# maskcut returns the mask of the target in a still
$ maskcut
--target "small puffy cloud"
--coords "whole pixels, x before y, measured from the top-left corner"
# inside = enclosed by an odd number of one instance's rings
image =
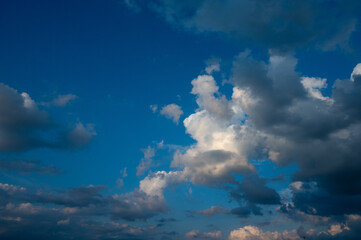
[[[65,225],[69,224],[70,220],[69,217],[68,219],[60,220],[57,222],[57,225]]]
[[[78,122],[73,130],[68,133],[68,141],[72,147],[82,147],[88,144],[91,140],[94,135],[98,135],[97,134],[94,129],[94,125],[92,124],[86,124],[85,126],[80,122]]]
[[[176,104],[170,104],[165,106],[160,110],[160,114],[165,116],[166,118],[171,119],[174,123],[178,124],[179,122],[180,117],[183,113],[180,106]]]
[[[128,176],[127,172],[127,168],[125,167],[124,169],[120,171],[121,176],[124,178]]]
[[[172,171],[168,172],[162,171],[157,171],[159,172],[149,174],[146,178],[140,181],[140,185],[139,189],[145,193],[150,196],[155,196],[161,199],[163,199],[163,192],[166,187],[176,186],[177,185],[181,183],[186,181],[186,179],[182,171]]]
[[[118,178],[116,182],[117,183],[117,187],[119,188],[123,186],[124,184],[124,180],[120,178]]]
[[[203,240],[216,239],[220,239],[222,235],[220,230],[212,232],[205,232],[203,233],[198,230],[193,230],[191,231],[186,233],[186,238],[189,239],[198,239]]]
[[[22,192],[26,190],[24,187],[22,187],[10,184],[4,183],[0,183],[0,189],[11,194],[17,192]]]
[[[151,109],[153,113],[156,113],[158,109],[158,105],[156,104],[152,105],[150,105],[150,109]]]
[[[226,213],[230,212],[230,210],[228,209],[226,209],[220,206],[212,206],[208,209],[207,209],[199,211],[195,211],[194,213],[195,213],[208,216],[213,216],[217,214]]]

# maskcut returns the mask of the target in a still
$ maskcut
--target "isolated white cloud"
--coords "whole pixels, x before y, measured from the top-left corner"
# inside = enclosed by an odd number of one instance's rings
[[[183,113],[180,106],[176,104],[170,104],[165,106],[160,110],[160,114],[165,116],[166,118],[170,119],[177,124],[179,123],[179,119],[180,117]]]

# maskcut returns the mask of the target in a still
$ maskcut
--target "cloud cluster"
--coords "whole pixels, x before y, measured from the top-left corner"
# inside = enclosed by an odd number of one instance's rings
[[[29,239],[42,239],[52,234],[57,237],[64,236],[60,232],[65,230],[66,237],[76,236],[80,239],[107,239],[107,236],[112,238],[117,237],[123,239],[137,239],[146,236],[150,238],[147,234],[155,234],[157,231],[155,226],[147,228],[131,226],[126,224],[120,224],[113,221],[121,219],[132,221],[139,219],[144,220],[163,212],[168,211],[163,198],[155,195],[150,195],[140,190],[136,189],[132,192],[123,194],[117,194],[109,196],[104,196],[101,192],[106,188],[103,186],[82,186],[68,189],[64,191],[52,191],[39,189],[35,191],[19,186],[8,184],[0,183],[0,218],[1,226],[0,237],[6,239],[20,239],[20,236],[29,235]],[[87,236],[89,232],[98,234],[98,236]],[[106,219],[97,223],[98,217]]]
[[[319,77],[305,77],[296,72],[297,59],[289,55],[271,55],[268,62],[258,61],[252,58],[249,51],[245,51],[234,59],[231,82],[234,86],[231,100],[220,93],[214,77],[210,75],[201,75],[192,81],[192,94],[196,95],[198,109],[184,120],[185,129],[196,142],[185,150],[176,152],[171,166],[179,168],[182,175],[193,183],[230,189],[229,184],[236,186],[230,190],[232,198],[241,203],[239,208],[233,209],[229,212],[245,218],[252,213],[256,215],[262,214],[259,205],[281,205],[281,199],[278,193],[266,185],[267,181],[256,174],[245,176],[240,183],[234,179],[235,174],[246,174],[255,173],[255,169],[248,159],[269,159],[281,167],[295,162],[300,167],[291,178],[303,182],[315,181],[318,190],[293,191],[293,213],[298,212],[298,219],[311,219],[321,221],[332,215],[359,214],[360,210],[356,203],[360,201],[361,178],[359,174],[361,167],[359,142],[361,137],[361,111],[361,86],[357,81],[359,74],[357,65],[351,75],[353,79],[336,80],[330,93],[326,97],[321,90],[327,86],[327,80]],[[334,199],[325,204],[320,199]]]
[[[52,121],[49,115],[46,111],[39,109],[38,104],[25,92],[20,94],[14,89],[4,84],[0,83],[0,152],[8,152],[23,151],[36,148],[72,148],[84,146],[90,142],[92,136],[96,134],[92,125],[87,125],[85,126],[80,122],[76,124],[75,128],[70,130],[64,127],[60,127]],[[64,103],[64,101],[59,101],[59,102]]]

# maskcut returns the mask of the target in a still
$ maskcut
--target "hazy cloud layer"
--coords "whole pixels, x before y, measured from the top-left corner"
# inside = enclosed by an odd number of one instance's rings
[[[358,19],[357,10],[360,5],[357,1],[318,1],[314,0],[300,1],[267,1],[261,0],[257,1],[245,0],[240,1],[236,0],[196,1],[189,1],[159,0],[143,5],[148,6],[153,10],[165,18],[169,23],[181,26],[190,31],[199,32],[213,32],[226,34],[233,38],[246,40],[262,44],[267,48],[283,51],[289,51],[295,48],[309,44],[324,50],[330,50],[348,48],[348,41],[350,36],[355,29]]]

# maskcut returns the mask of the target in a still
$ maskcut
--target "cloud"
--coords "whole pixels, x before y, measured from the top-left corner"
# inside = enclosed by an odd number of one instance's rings
[[[156,113],[158,109],[158,105],[156,104],[154,105],[150,105],[150,109],[151,109],[153,113]]]
[[[200,75],[192,81],[192,94],[196,95],[198,109],[184,120],[186,131],[197,142],[187,148],[176,152],[171,166],[180,169],[185,177],[195,184],[226,188],[227,183],[236,186],[231,192],[233,198],[244,201],[239,208],[230,211],[241,216],[248,216],[252,213],[258,215],[262,214],[259,204],[281,204],[281,199],[277,192],[266,185],[266,180],[255,175],[246,176],[239,185],[233,176],[236,174],[248,174],[256,172],[254,166],[249,163],[248,159],[269,159],[280,166],[295,163],[300,167],[291,178],[300,181],[316,181],[319,191],[305,194],[297,193],[295,201],[298,197],[303,200],[293,202],[297,209],[312,207],[320,210],[322,216],[359,213],[359,208],[354,204],[359,201],[361,181],[359,174],[361,163],[358,159],[361,154],[358,144],[361,140],[361,112],[359,107],[361,103],[361,85],[349,79],[336,80],[329,96],[324,96],[321,90],[327,86],[327,79],[316,77],[304,77],[295,71],[297,59],[289,55],[271,55],[268,62],[258,61],[252,58],[249,51],[245,51],[234,59],[231,82],[234,86],[231,99],[227,99],[221,94],[214,78],[209,75]],[[336,199],[325,204],[317,204],[322,197]]]
[[[140,185],[139,189],[145,193],[149,196],[159,197],[157,198],[162,199],[164,198],[163,194],[163,190],[167,187],[175,186],[181,183],[186,181],[186,179],[183,173],[184,172],[176,171],[171,171],[167,172],[163,171],[159,171],[155,173],[150,173],[147,177],[140,181]]]
[[[70,103],[68,102],[70,102],[78,98],[76,95],[72,94],[67,94],[63,95],[59,95],[54,99],[50,102],[46,103],[42,103],[43,105],[52,106],[60,107],[64,107]]]
[[[183,26],[185,29],[196,32],[212,32],[224,34],[232,38],[245,40],[262,44],[267,48],[276,49],[283,51],[289,51],[295,48],[309,44],[312,46],[320,47],[325,50],[335,49],[337,47],[347,47],[348,40],[355,28],[357,21],[357,14],[355,10],[360,4],[355,2],[333,1],[332,3],[309,0],[303,1],[290,2],[285,0],[279,1],[274,0],[270,1],[259,1],[255,2],[250,0],[241,1],[235,0],[217,1],[174,1],[162,0],[153,2],[152,8],[161,15],[169,22],[173,24]]]
[[[58,168],[54,166],[47,165],[43,165],[40,160],[31,160],[33,159],[27,160],[7,159],[0,159],[0,169],[4,170],[17,171],[21,173],[27,173],[34,172],[40,174],[47,174],[51,175],[56,174],[60,174],[62,171]]]
[[[214,72],[216,72],[220,71],[220,59],[216,58],[210,58],[212,59],[208,59],[206,62],[207,68],[206,66],[205,70],[208,75],[210,75]]]
[[[75,127],[74,129],[67,133],[67,142],[70,146],[75,147],[82,147],[88,144],[91,140],[94,135],[98,135],[94,129],[94,125],[92,124],[88,124],[84,126],[81,122],[78,122]]]
[[[240,124],[245,118],[244,113],[233,105],[233,101],[229,101],[223,96],[218,93],[218,87],[213,77],[208,75],[201,75],[192,81],[193,88],[192,93],[196,95],[198,105],[199,109],[184,120],[184,125],[187,131],[196,142],[184,152],[178,151],[174,156],[172,167],[182,167],[185,175],[195,184],[202,184],[212,186],[235,182],[233,173],[243,174],[253,172],[254,168],[247,160],[249,155],[253,154],[258,145],[256,141],[258,135],[248,124]]]
[[[239,201],[243,199],[252,204],[280,204],[280,197],[278,193],[273,189],[269,188],[266,184],[266,179],[261,178],[257,175],[248,175],[243,178],[241,183],[239,184],[237,189],[233,189],[231,192],[232,197]]]
[[[191,231],[186,233],[186,238],[189,239],[198,239],[202,240],[211,239],[220,239],[222,234],[221,235],[221,231],[207,232],[202,233],[198,230],[193,230]]]
[[[0,115],[2,116],[0,120],[0,152],[11,152],[24,151],[36,148],[74,148],[86,145],[95,133],[91,125],[83,126],[82,123],[78,123],[74,129],[70,131],[64,127],[60,127],[52,121],[48,113],[39,109],[37,103],[25,92],[20,94],[14,89],[4,84],[0,83]]]
[[[326,88],[327,86],[327,82],[326,84],[327,79],[315,78],[306,77],[302,77],[301,83],[310,95],[315,98],[318,99],[326,101],[330,101],[330,98],[328,97],[323,96],[320,90]]]
[[[231,231],[228,240],[277,240],[281,239],[294,240],[301,240],[301,239],[295,230],[291,231],[285,231],[281,233],[277,232],[263,232],[262,230],[255,226],[247,226]]]
[[[139,6],[135,0],[123,0],[123,3],[130,9],[137,13],[139,13],[141,11],[141,7]]]
[[[160,110],[160,114],[165,116],[166,118],[171,119],[174,123],[178,124],[179,123],[179,119],[183,112],[181,109],[181,107],[176,104],[170,104],[165,106]]]
[[[155,155],[155,149],[148,146],[148,148],[146,149],[142,149],[144,156],[141,160],[138,166],[137,167],[137,171],[136,175],[139,176],[143,175],[146,171],[152,167],[153,159],[153,158]]]
[[[229,213],[227,212],[231,211],[220,206],[212,206],[208,209],[206,209],[201,211],[197,211],[193,212],[195,213],[208,216],[213,216],[217,214],[225,213]]]
[[[352,82],[357,82],[359,84],[361,81],[361,63],[357,64],[353,70],[353,72],[351,74],[351,78],[350,78]]]
[[[140,219],[145,220],[158,214],[168,211],[163,196],[155,194],[152,192],[146,192],[136,189],[128,193],[105,196],[100,192],[106,189],[104,186],[81,186],[60,191],[56,191],[39,189],[35,191],[27,189],[23,187],[8,184],[0,183],[0,212],[1,216],[14,217],[24,217],[18,213],[30,215],[39,213],[46,214],[51,214],[56,213],[56,216],[62,217],[54,222],[55,224],[60,220],[77,218],[81,217],[91,219],[98,216],[101,216],[116,220],[121,219],[132,221]]]

